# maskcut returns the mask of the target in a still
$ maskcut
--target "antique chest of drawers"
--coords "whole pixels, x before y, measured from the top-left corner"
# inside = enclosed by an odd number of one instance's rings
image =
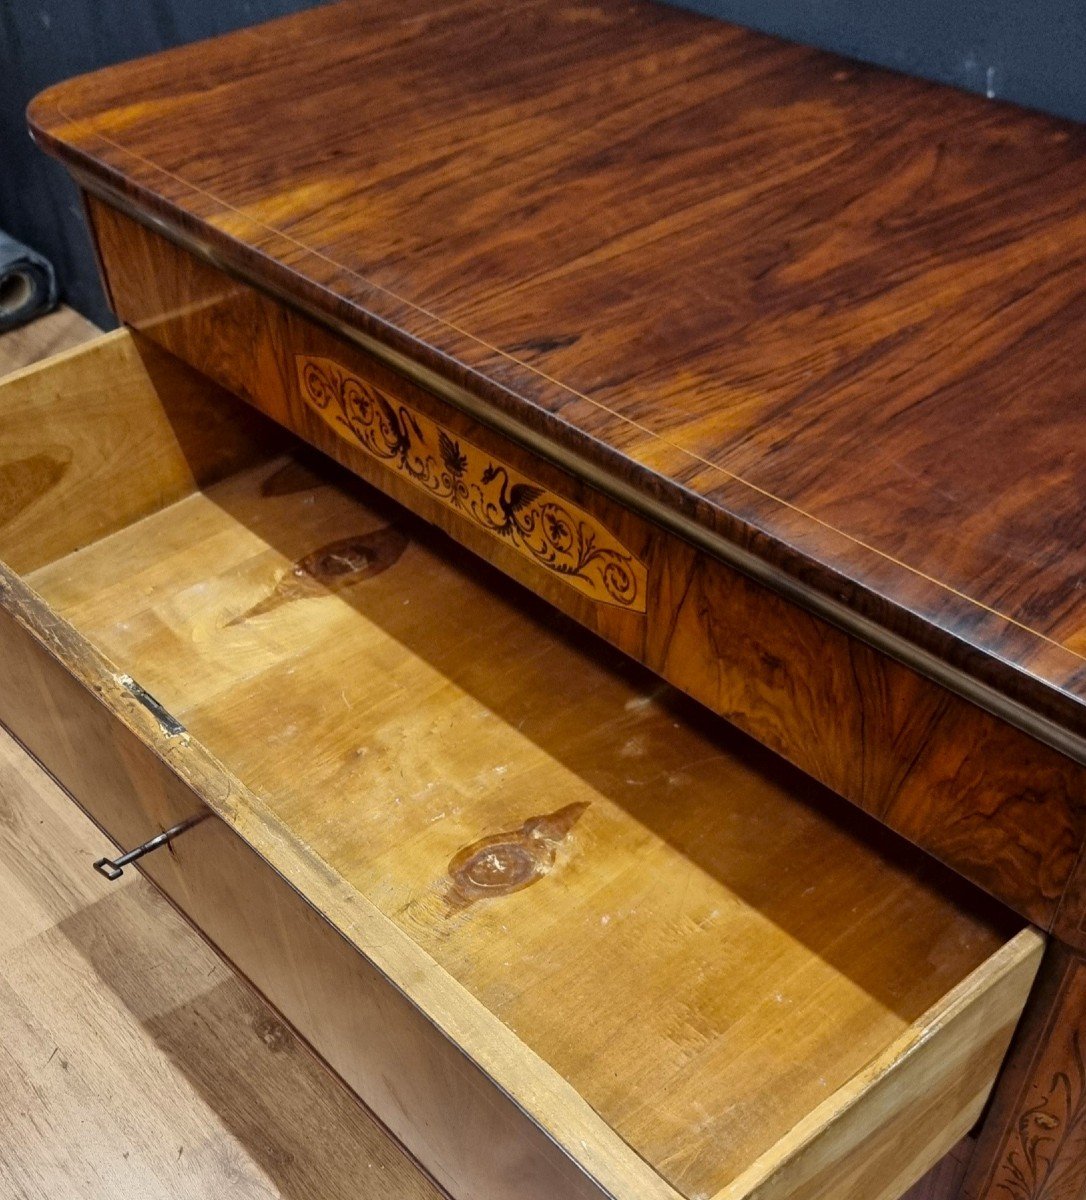
[[[77,176],[120,332],[6,381],[0,395],[0,717],[123,850],[160,839],[138,866],[301,1032],[451,1195],[476,1198],[895,1198],[977,1124],[1052,934],[1052,944],[979,1136],[968,1196],[1071,1200],[1086,1183],[1082,1014],[1084,779],[1080,380],[1081,131],[649,4],[378,4],[357,0],[60,84],[31,105],[31,129]]]

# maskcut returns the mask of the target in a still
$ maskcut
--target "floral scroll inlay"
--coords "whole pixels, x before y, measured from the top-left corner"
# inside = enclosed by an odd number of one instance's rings
[[[1047,1189],[1056,1163],[1060,1161],[1067,1142],[1081,1131],[1086,1117],[1086,1068],[1080,1036],[1077,1029],[1072,1036],[1070,1069],[1056,1072],[1045,1092],[1035,1104],[1020,1115],[1014,1140],[996,1176],[994,1191],[1013,1200],[1040,1200],[1050,1194]]]
[[[327,358],[298,355],[297,365],[302,401],[340,435],[430,495],[596,601],[642,613],[646,610],[646,567],[591,515],[563,500],[484,451]]]

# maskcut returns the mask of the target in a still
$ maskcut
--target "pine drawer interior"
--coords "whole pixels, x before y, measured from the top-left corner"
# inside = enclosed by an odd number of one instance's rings
[[[0,384],[0,557],[40,598],[39,611],[77,632],[119,679],[134,679],[185,732],[173,742],[202,748],[262,806],[274,839],[210,789],[200,800],[320,911],[293,864],[305,861],[418,954],[402,978],[388,978],[591,1182],[603,1194],[673,1197],[896,1196],[976,1120],[1024,1000],[1041,948],[1037,933],[763,749],[636,667],[439,534],[132,334],[122,332]],[[448,1188],[458,1183],[422,1140],[410,1147]],[[391,972],[381,946],[353,939],[351,949]],[[50,738],[15,730],[49,766]],[[199,854],[199,831],[178,840],[177,863]],[[412,1117],[377,1110],[408,1141]],[[451,1029],[447,996],[475,1014]],[[301,1005],[286,1014],[322,1049]],[[11,675],[4,721],[20,725]],[[486,1031],[502,1031],[500,1062]],[[31,633],[47,647],[47,620]]]

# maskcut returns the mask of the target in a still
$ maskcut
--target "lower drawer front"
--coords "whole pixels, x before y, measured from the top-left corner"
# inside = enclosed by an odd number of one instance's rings
[[[545,610],[383,500],[312,461],[274,458],[245,408],[235,411],[235,457],[209,470],[198,445],[166,420],[146,459],[173,473],[156,512],[147,488],[103,530],[63,542],[84,471],[100,470],[116,430],[81,430],[59,482],[29,494],[0,527],[0,559],[28,554],[27,521],[37,521],[50,554],[25,560],[32,591],[12,570],[0,570],[0,717],[116,842],[126,848],[205,810],[211,815],[141,862],[148,875],[301,1032],[447,1189],[474,1200],[681,1197],[893,1200],[978,1117],[1037,967],[1041,938],[853,813],[818,787],[573,630],[556,630]],[[194,379],[137,367],[155,354],[121,333],[92,351],[100,378],[122,372],[150,411],[174,402],[160,391]],[[39,435],[43,452],[66,438],[47,412],[26,417],[26,377],[15,393],[0,385],[0,451]],[[58,408],[85,373],[70,356],[33,377]]]

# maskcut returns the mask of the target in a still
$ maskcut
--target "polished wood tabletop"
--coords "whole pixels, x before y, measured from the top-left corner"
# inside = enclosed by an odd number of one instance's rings
[[[698,531],[817,610],[1080,758],[1086,758],[1086,441],[1083,430],[1086,129],[764,37],[665,6],[610,0],[534,3],[352,0],[60,84],[31,106],[35,136],[79,173],[209,248],[234,270],[425,365],[554,451],[638,498],[657,519]]]

